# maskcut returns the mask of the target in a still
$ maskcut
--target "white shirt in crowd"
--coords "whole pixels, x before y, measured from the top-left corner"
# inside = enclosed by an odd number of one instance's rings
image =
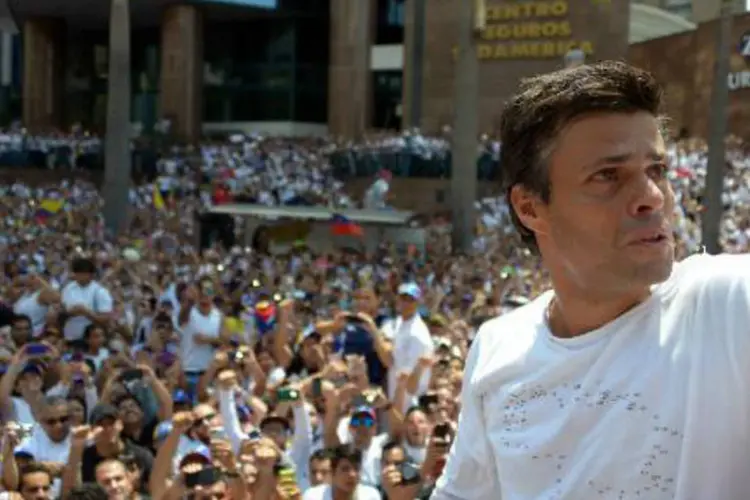
[[[551,335],[544,316],[553,292],[547,292],[527,306],[490,321],[482,327],[467,360],[458,434],[445,470],[432,499],[513,499],[621,497],[730,500],[747,497],[750,486],[750,448],[747,442],[750,417],[750,267],[750,255],[695,255],[676,265],[670,279],[656,287],[648,300],[595,331],[567,340]]]
[[[15,314],[27,316],[31,320],[33,335],[38,336],[43,332],[47,313],[49,308],[39,302],[40,290],[32,293],[23,295],[14,303],[13,310]]]
[[[364,203],[365,208],[372,209],[379,209],[386,208],[387,195],[390,188],[388,181],[384,179],[380,178],[373,183],[367,190],[365,194]]]
[[[185,372],[202,372],[206,370],[210,364],[213,358],[215,350],[213,346],[195,343],[195,336],[199,334],[218,339],[220,335],[223,319],[222,313],[213,306],[208,315],[202,314],[197,306],[194,306],[190,312],[188,321],[182,328],[182,337],[180,343],[183,368]]]
[[[30,435],[26,438],[16,447],[15,452],[26,452],[33,456],[36,462],[48,462],[67,463],[70,449],[70,435],[64,440],[58,443],[51,440],[46,433],[40,424],[35,423],[31,431]],[[54,498],[58,496],[61,488],[61,480],[57,478],[53,481],[51,494],[52,493]]]
[[[389,433],[382,433],[372,438],[370,445],[366,450],[362,450],[361,475],[361,483],[365,485],[376,486],[380,485],[381,464],[383,449],[390,439]],[[349,444],[353,440],[349,429],[350,417],[345,417],[338,422],[337,433],[339,439],[342,444]]]
[[[434,344],[428,328],[419,314],[415,313],[411,318],[405,319],[401,316],[385,323],[382,329],[384,335],[393,342],[393,365],[388,371],[388,392],[389,398],[394,399],[398,374],[402,372],[412,373],[421,356],[429,355],[434,352]],[[428,369],[423,375],[419,385],[419,390],[413,396],[418,396],[426,392],[429,385],[430,373]],[[411,405],[414,401],[407,401],[407,407]]]
[[[304,492],[303,496],[303,500],[333,500],[332,491],[332,487],[327,484],[322,484],[311,488]],[[356,500],[381,500],[382,496],[376,488],[364,485],[358,485],[354,493],[353,498]]]
[[[75,281],[71,281],[63,288],[61,297],[63,305],[65,309],[70,309],[78,305],[81,305],[98,314],[102,314],[111,313],[113,309],[113,301],[110,292],[104,287],[96,281],[92,281],[85,286],[81,286]],[[68,319],[64,327],[64,335],[66,340],[80,340],[83,336],[85,328],[92,322],[87,318],[82,316],[75,316]]]

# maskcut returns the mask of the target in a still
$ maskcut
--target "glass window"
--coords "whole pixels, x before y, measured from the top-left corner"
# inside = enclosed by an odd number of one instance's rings
[[[404,0],[377,0],[377,9],[376,44],[400,44],[404,42],[404,23],[405,9]]]
[[[372,124],[375,129],[390,129],[399,130],[401,127],[401,108],[403,81],[402,71],[377,71],[373,73],[373,94],[374,107],[372,117]]]

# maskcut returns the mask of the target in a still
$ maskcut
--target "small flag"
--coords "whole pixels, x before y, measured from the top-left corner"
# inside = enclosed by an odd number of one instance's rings
[[[165,202],[161,193],[156,184],[154,184],[153,189],[153,196],[152,194],[153,201],[153,205],[156,210],[164,210],[165,206]]]
[[[260,301],[255,305],[254,314],[256,329],[260,335],[264,335],[274,329],[276,321],[276,308],[274,303],[270,301]]]
[[[42,222],[61,211],[64,204],[64,201],[60,199],[48,199],[50,198],[42,200],[35,214],[35,218],[39,221]]]
[[[340,236],[352,236],[361,237],[363,233],[362,227],[358,224],[339,214],[334,214],[331,221],[332,222],[331,231],[333,235]]]

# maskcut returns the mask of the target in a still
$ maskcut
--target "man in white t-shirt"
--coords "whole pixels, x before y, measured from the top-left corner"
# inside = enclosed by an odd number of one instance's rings
[[[390,189],[390,183],[392,176],[391,171],[383,170],[378,175],[378,177],[372,185],[366,191],[364,199],[364,208],[371,209],[382,209],[386,208]]]
[[[184,294],[184,303],[181,304],[178,322],[182,335],[180,343],[182,366],[188,380],[188,392],[194,397],[198,381],[212,362],[216,349],[222,345],[227,339],[227,333],[224,328],[224,316],[214,304],[216,293],[213,281],[207,278],[202,278],[198,285],[198,291],[193,287],[189,287]]]
[[[654,498],[732,500],[746,497],[750,487],[750,449],[746,437],[750,424],[750,259],[749,255],[694,255],[674,265],[675,244],[671,224],[674,196],[669,180],[661,117],[662,89],[650,74],[622,63],[610,61],[544,74],[524,82],[522,91],[507,101],[501,125],[503,179],[516,226],[526,244],[541,256],[554,288],[526,305],[482,325],[467,360],[458,430],[448,462],[432,496],[433,500],[576,498]],[[388,484],[390,500],[413,498],[409,489]]]
[[[95,280],[96,268],[92,260],[84,258],[75,258],[71,265],[72,280],[63,288],[61,296],[64,310],[68,317],[64,327],[64,335],[67,341],[77,341],[82,339],[86,327],[92,323],[105,325],[110,321],[113,308],[113,302],[110,292],[103,286]]]
[[[360,484],[360,472],[362,461],[362,455],[360,451],[351,446],[341,445],[331,450],[332,484],[324,484],[310,488],[303,493],[303,500],[381,500],[381,496],[378,490],[370,486]]]
[[[398,373],[411,373],[422,357],[429,356],[434,352],[434,345],[428,328],[418,313],[418,308],[422,295],[420,287],[415,283],[402,283],[398,289],[397,311],[399,315],[394,319],[384,324],[382,330],[385,337],[391,340],[393,347],[393,362],[388,372],[388,394],[391,401],[395,396]],[[427,390],[430,378],[430,370],[426,369],[423,374],[416,391],[412,396],[416,398]],[[404,410],[416,400],[406,402]]]

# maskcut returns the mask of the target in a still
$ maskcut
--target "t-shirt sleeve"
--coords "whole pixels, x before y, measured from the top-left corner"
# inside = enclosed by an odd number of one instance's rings
[[[95,307],[95,312],[102,314],[111,313],[113,310],[113,300],[111,294],[106,288],[102,287],[97,290],[94,307]]]

